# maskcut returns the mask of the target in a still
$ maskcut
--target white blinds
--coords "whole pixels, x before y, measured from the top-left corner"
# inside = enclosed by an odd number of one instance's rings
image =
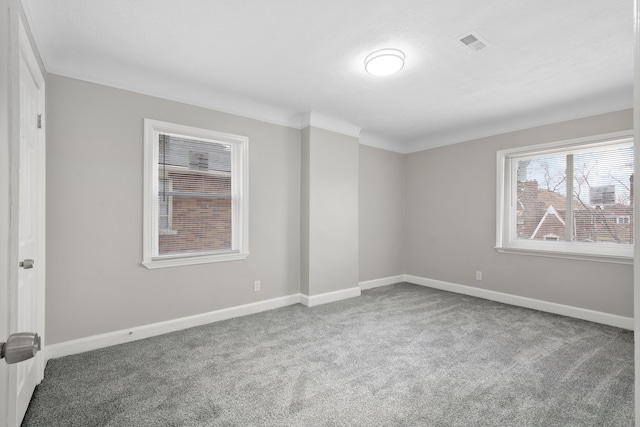
[[[611,143],[577,147],[538,155],[534,153],[512,159],[517,185],[517,203],[510,215],[515,215],[516,235],[518,239],[596,243],[633,244],[633,176],[634,162],[633,145],[629,139]]]
[[[157,229],[156,247],[154,251],[157,256],[216,252],[232,250],[232,193],[231,188],[232,147],[228,144],[160,133],[157,139],[158,156],[157,171],[158,177],[155,210]]]

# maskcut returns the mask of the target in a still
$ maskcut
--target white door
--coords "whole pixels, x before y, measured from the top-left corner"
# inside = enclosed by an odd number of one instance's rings
[[[19,139],[19,161],[13,161],[12,168],[18,167],[18,185],[13,185],[11,190],[17,190],[18,194],[12,196],[12,200],[18,202],[17,220],[17,224],[13,220],[10,227],[18,227],[17,250],[18,259],[15,264],[17,280],[10,284],[10,333],[32,332],[44,335],[44,223],[44,206],[45,196],[44,189],[45,145],[44,122],[44,80],[22,24],[20,21],[19,36]],[[8,425],[19,425],[23,418],[36,385],[42,380],[44,372],[44,355],[40,352],[34,358],[10,366],[9,377],[9,392]]]

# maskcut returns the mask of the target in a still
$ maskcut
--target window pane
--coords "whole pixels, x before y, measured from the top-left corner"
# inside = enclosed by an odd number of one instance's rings
[[[518,239],[524,239],[554,241],[565,240],[566,183],[566,155],[555,155],[517,161],[517,206],[513,212],[516,216],[516,235]]]
[[[157,208],[159,228],[170,224],[172,233],[158,235],[158,255],[207,252],[232,249],[231,156],[231,145],[171,135],[161,134],[158,139],[159,149],[158,176],[160,177]]]
[[[159,194],[160,196],[158,202],[158,231],[165,231],[170,230],[171,226],[170,222],[170,211],[171,197],[167,195],[171,188],[171,183],[169,179],[159,178]]]
[[[159,199],[158,216],[158,225],[159,231],[168,230],[170,229],[169,223],[169,219],[168,210],[169,212],[168,204],[168,200],[164,201]]]
[[[633,244],[633,214],[632,197],[633,175],[633,147],[614,147],[574,155],[574,208],[575,240],[582,242],[597,242],[627,244]]]

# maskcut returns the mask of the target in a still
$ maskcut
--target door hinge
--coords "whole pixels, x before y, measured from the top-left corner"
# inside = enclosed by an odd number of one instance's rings
[[[37,128],[40,129],[42,128],[42,114],[38,114],[37,117]]]

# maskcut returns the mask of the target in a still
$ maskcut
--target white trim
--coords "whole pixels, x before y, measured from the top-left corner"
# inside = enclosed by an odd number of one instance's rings
[[[301,294],[300,299],[301,304],[310,307],[337,301],[354,297],[357,297],[361,295],[361,291],[360,287],[353,287],[346,289],[310,296],[305,295]]]
[[[249,254],[245,253],[227,252],[229,253],[225,253],[208,255],[188,256],[162,259],[158,258],[150,260],[146,260],[142,261],[142,265],[149,269],[163,268],[210,263],[243,260],[247,258]]]
[[[305,306],[310,307],[310,297],[304,294],[300,294],[300,303]]]
[[[497,151],[496,158],[496,236],[496,243],[495,248],[501,248],[506,240],[505,231],[503,225],[506,217],[505,212],[506,208],[505,181],[510,174],[506,171],[506,164],[507,166],[506,158],[501,151]]]
[[[630,251],[631,255],[627,256],[611,255],[594,255],[583,253],[548,251],[541,249],[533,249],[522,247],[495,247],[496,251],[500,253],[504,253],[542,257],[556,258],[578,260],[585,261],[602,262],[618,264],[624,264],[629,265],[633,264],[633,254],[632,250]]]
[[[44,350],[46,360],[89,351],[164,334],[176,331],[238,317],[244,316],[300,303],[300,293],[242,305],[181,318],[126,329],[82,338],[46,346]]]
[[[296,129],[300,129],[300,113],[233,94],[214,87],[203,89],[184,82],[179,82],[174,79],[170,81],[160,82],[124,81],[120,78],[108,78],[91,76],[69,69],[50,66],[44,57],[43,62],[48,73],[85,82],[122,90],[146,96],[155,97],[170,101],[182,103],[223,113]]]
[[[371,289],[374,288],[400,283],[404,281],[404,275],[399,275],[383,278],[371,280],[359,282],[359,286],[361,290]]]
[[[380,137],[370,134],[364,131],[363,130],[360,134],[359,140],[360,144],[401,154],[407,154],[407,152],[404,148],[404,145],[398,142],[393,140]]]
[[[238,260],[246,259],[249,254],[248,228],[249,224],[249,193],[248,189],[249,171],[248,161],[249,157],[248,137],[236,135],[144,118],[144,160],[143,171],[144,175],[143,230],[143,256],[142,265],[149,269]],[[158,219],[153,213],[157,194],[158,172],[156,165],[159,154],[157,140],[159,133],[176,134],[207,141],[218,141],[225,144],[230,144],[232,148],[232,169],[231,173],[232,197],[232,247],[229,251],[218,253],[197,253],[192,256],[188,255],[183,255],[172,257],[157,257],[154,253],[154,242]]]
[[[404,275],[405,281],[413,284],[481,298],[502,303],[523,307],[580,319],[630,330],[634,330],[634,319],[632,318],[571,306],[545,301],[509,294],[489,290],[410,275]]]
[[[302,129],[310,126],[354,137],[359,139],[361,128],[346,121],[312,111],[312,112],[301,114],[300,129]]]

